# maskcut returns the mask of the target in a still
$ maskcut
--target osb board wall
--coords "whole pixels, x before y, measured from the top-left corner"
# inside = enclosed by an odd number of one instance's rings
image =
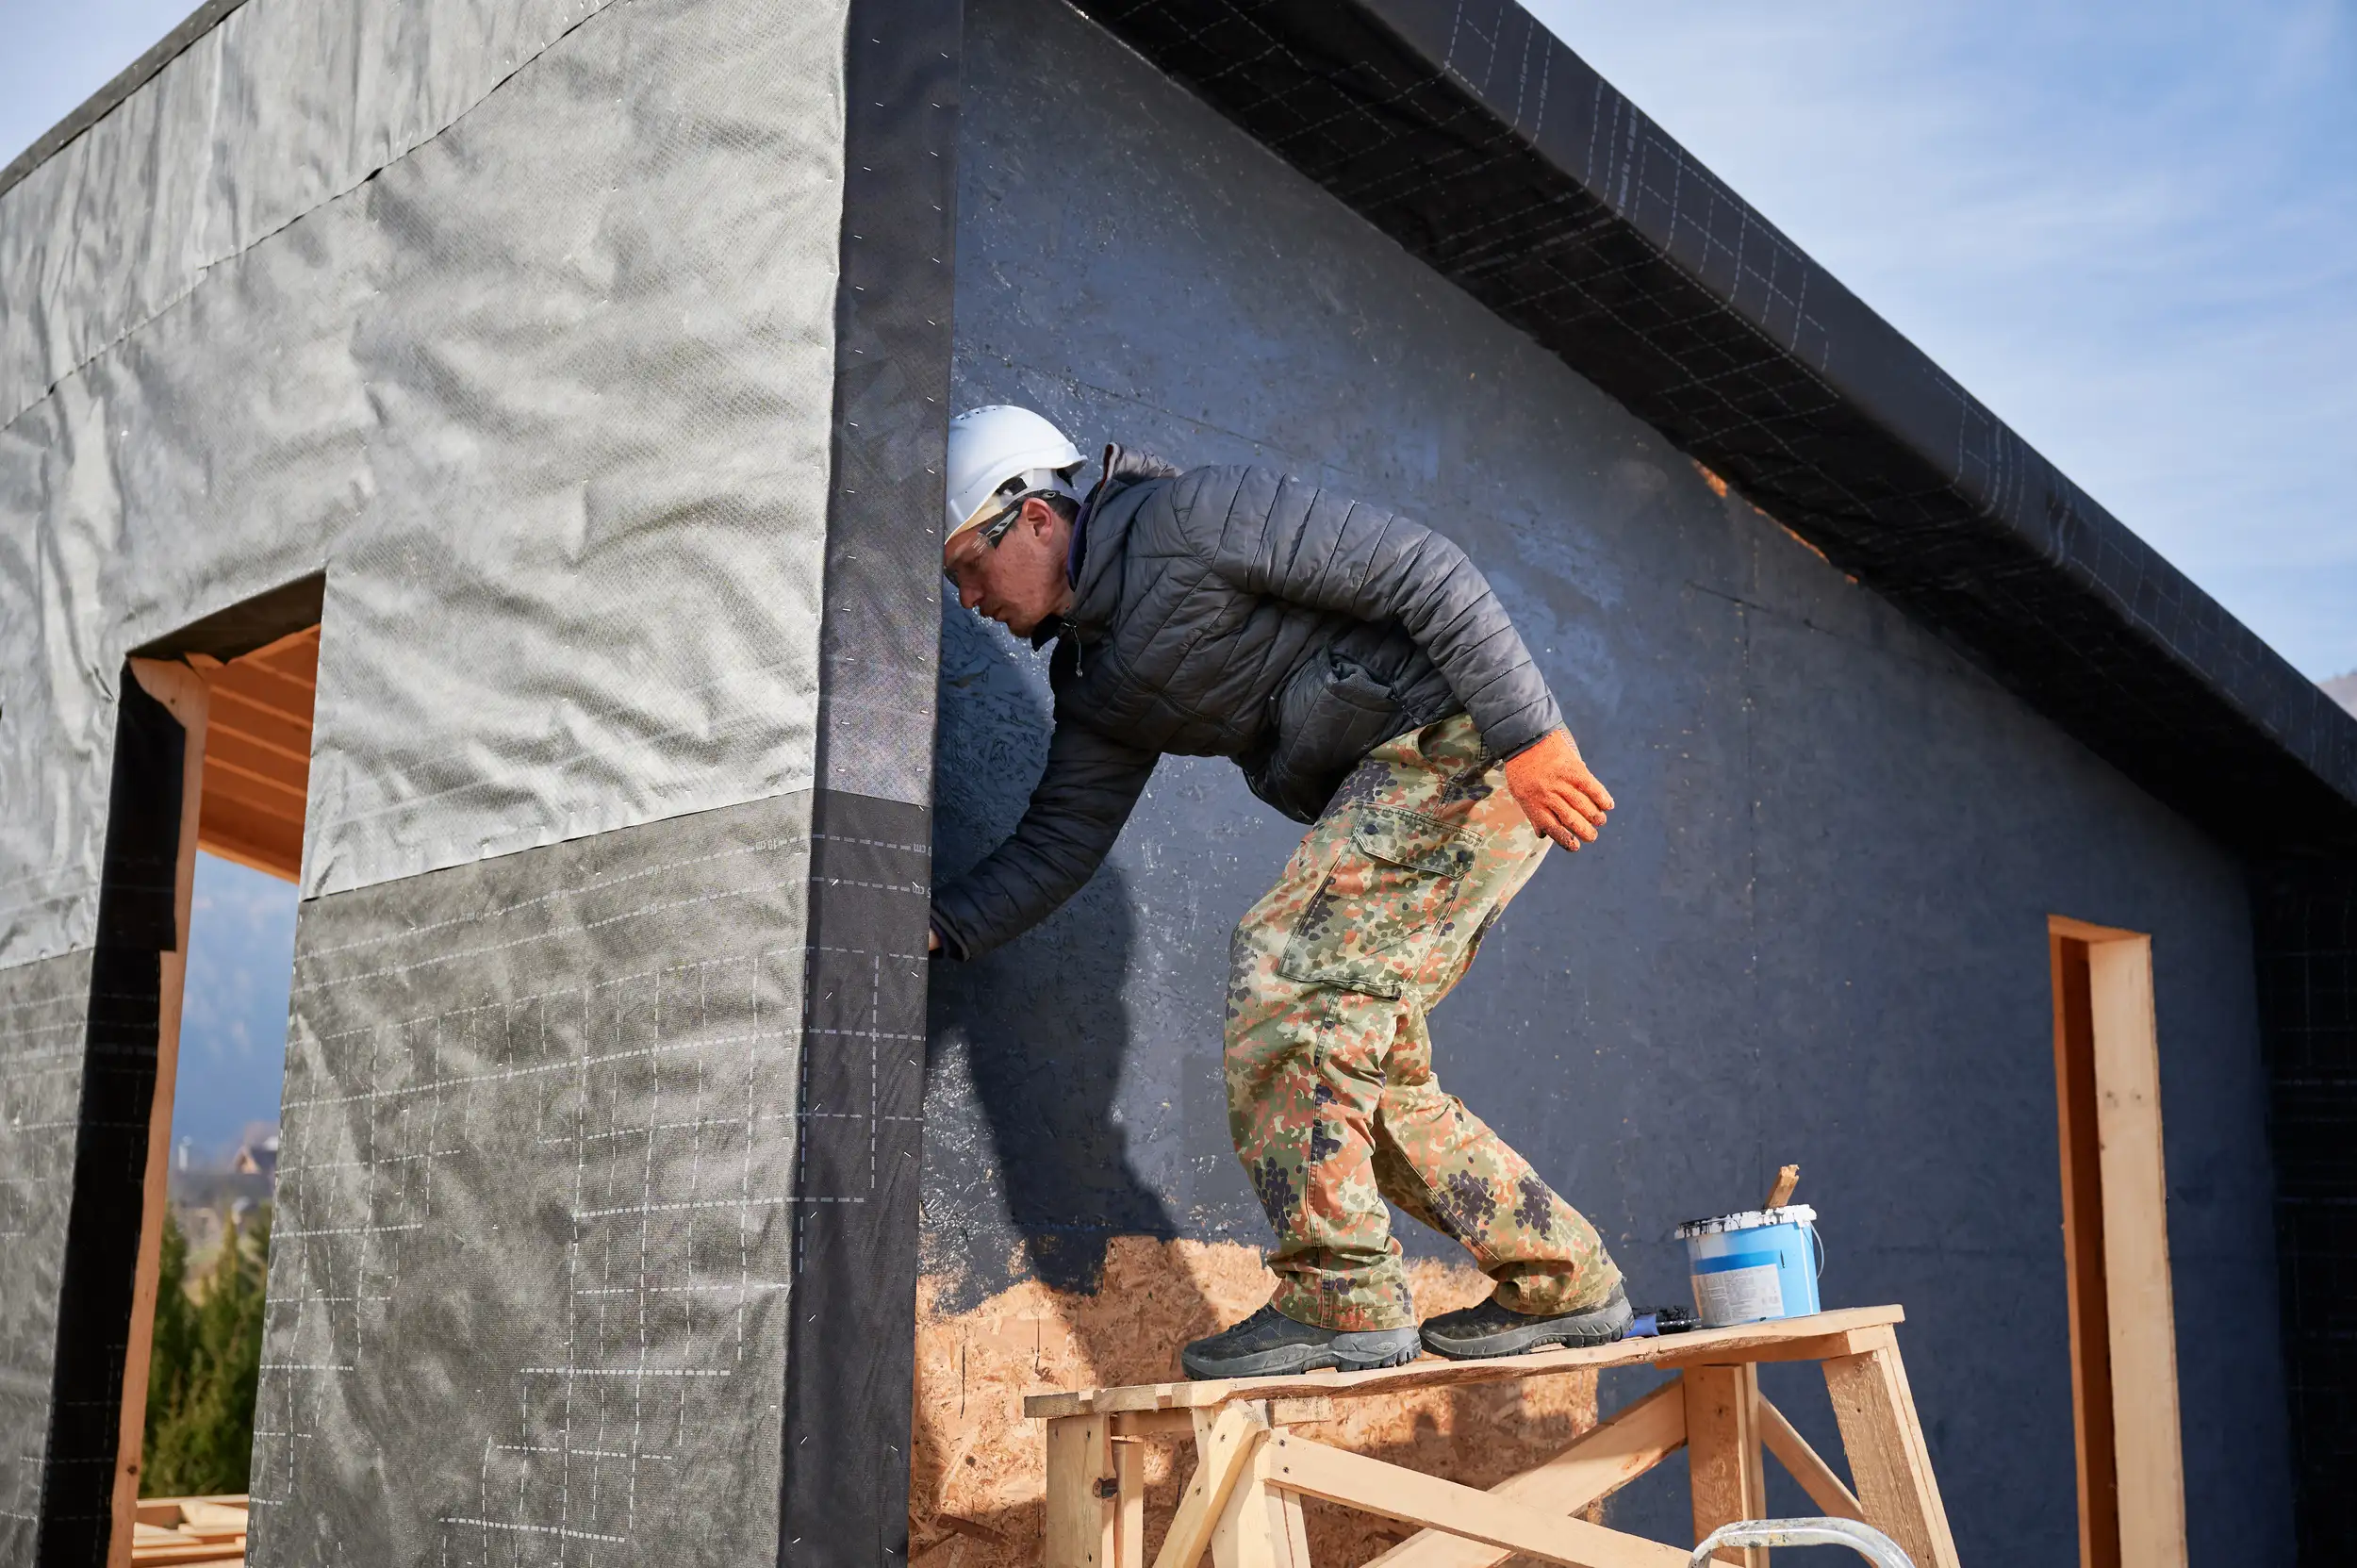
[[[1275,1283],[1255,1249],[1242,1245],[1131,1237],[1113,1242],[1095,1295],[1069,1294],[1027,1280],[956,1314],[938,1310],[956,1282],[932,1274],[920,1280],[911,1501],[912,1568],[1025,1568],[1039,1561],[1043,1548],[1044,1424],[1021,1415],[1022,1396],[1042,1390],[1157,1381],[1177,1378],[1178,1345],[1249,1313],[1266,1299]],[[1595,1424],[1596,1383],[1593,1373],[1337,1403],[1338,1420],[1301,1428],[1341,1445],[1485,1488],[1553,1456]],[[1369,1516],[1311,1502],[1307,1516],[1313,1559],[1323,1568],[1365,1564],[1409,1531]],[[1156,1442],[1147,1445],[1146,1549],[1151,1560],[1193,1462],[1191,1444]],[[1409,1279],[1420,1317],[1471,1304],[1488,1295],[1490,1281],[1470,1266],[1412,1262]]]

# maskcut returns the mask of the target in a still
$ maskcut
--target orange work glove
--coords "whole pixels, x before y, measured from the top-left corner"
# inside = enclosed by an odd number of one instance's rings
[[[1507,785],[1535,830],[1568,850],[1576,851],[1583,842],[1594,842],[1614,802],[1610,794],[1589,769],[1568,730],[1557,729],[1504,762]]]

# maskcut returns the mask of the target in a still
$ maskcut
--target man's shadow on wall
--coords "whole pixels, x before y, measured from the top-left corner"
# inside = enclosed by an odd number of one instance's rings
[[[968,1231],[966,1269],[984,1279],[999,1272],[992,1243],[1012,1243],[1032,1277],[1060,1292],[1095,1293],[1115,1236],[1175,1239],[1180,1232],[1163,1198],[1135,1169],[1113,1109],[1134,1040],[1122,993],[1137,945],[1138,920],[1123,876],[1108,867],[1046,925],[977,961],[934,964],[929,1008],[929,1077],[940,1078],[947,1055],[962,1045],[984,1138],[971,1137],[973,1118],[946,1104],[929,1131],[927,1206],[952,1212]],[[1051,721],[1045,661],[945,597],[937,727],[933,865],[944,881],[974,865],[1014,830],[1043,766]],[[1137,1347],[1089,1345],[1091,1360],[1103,1370],[1136,1360]],[[997,1237],[992,1188],[1001,1190],[1011,1237]]]

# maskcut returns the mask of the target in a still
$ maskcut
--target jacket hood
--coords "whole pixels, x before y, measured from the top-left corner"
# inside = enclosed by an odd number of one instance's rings
[[[1083,642],[1094,642],[1106,632],[1118,599],[1118,573],[1112,569],[1120,558],[1135,506],[1113,504],[1118,499],[1143,483],[1178,477],[1184,470],[1156,455],[1108,443],[1102,458],[1102,476],[1086,497],[1076,519],[1067,572],[1075,589],[1075,602],[1068,614],[1042,623],[1030,639],[1037,648],[1069,632]]]

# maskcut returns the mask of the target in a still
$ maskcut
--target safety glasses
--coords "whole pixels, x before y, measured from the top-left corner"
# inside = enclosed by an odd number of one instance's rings
[[[1023,506],[1030,499],[1062,493],[1049,488],[1034,488],[1018,493],[988,520],[968,531],[979,536],[986,546],[995,550],[1019,519]],[[954,571],[945,567],[943,576],[953,586],[958,586]]]

